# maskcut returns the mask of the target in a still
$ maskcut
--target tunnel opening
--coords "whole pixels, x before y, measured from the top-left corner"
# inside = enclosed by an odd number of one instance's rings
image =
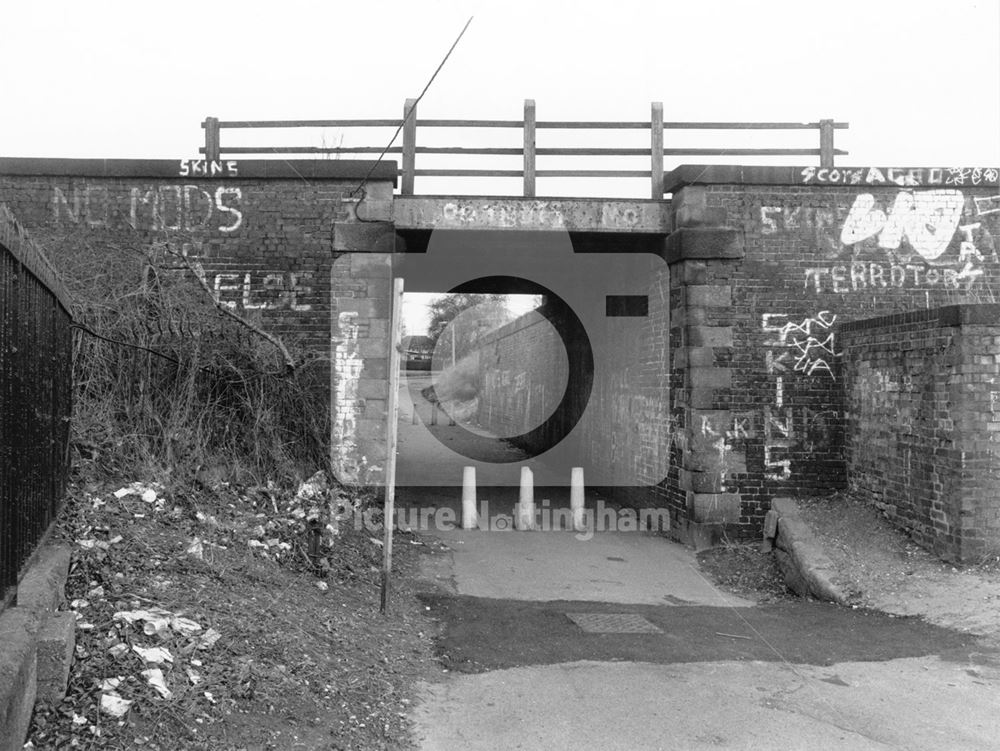
[[[666,507],[655,489],[665,482],[668,457],[668,277],[658,244],[645,237],[571,237],[570,233],[440,231],[432,233],[409,233],[401,239],[407,250],[394,258],[393,275],[404,279],[404,321],[417,319],[413,308],[434,304],[453,317],[425,332],[408,323],[401,361],[397,461],[397,497],[402,507],[450,507],[459,514],[464,467],[475,467],[478,499],[501,517],[513,515],[523,467],[532,469],[536,499],[556,511],[568,507],[574,468],[583,468],[588,507],[602,503]]]

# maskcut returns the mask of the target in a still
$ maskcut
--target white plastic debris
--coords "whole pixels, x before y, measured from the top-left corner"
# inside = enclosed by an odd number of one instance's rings
[[[206,691],[205,690],[204,695],[209,702],[215,705],[216,701],[212,692]]]
[[[165,662],[173,663],[173,657],[169,650],[163,647],[155,647],[147,648],[136,645],[132,645],[132,650],[148,663],[157,664],[161,664]]]
[[[320,581],[316,582],[316,587],[322,591],[326,592],[329,588],[329,585],[324,581]]]
[[[199,649],[209,649],[221,638],[221,634],[213,628],[208,628],[205,633],[200,635],[194,642]]]
[[[105,593],[103,586],[97,585],[87,592],[87,597],[95,598],[104,597]]]
[[[115,490],[113,494],[116,499],[120,499],[135,492],[129,487],[126,487]]]
[[[116,658],[120,658],[129,651],[128,645],[124,643],[117,643],[108,649],[108,651],[112,656]]]
[[[186,549],[185,553],[202,561],[204,557],[204,548],[203,541],[198,537],[194,537]]]
[[[90,604],[88,600],[80,598],[79,599],[75,599],[70,602],[70,607],[75,610],[83,609],[89,607]]]
[[[196,621],[183,617],[175,616],[170,621],[170,628],[176,632],[184,636],[190,636],[201,631],[202,627]]]
[[[100,686],[101,691],[110,692],[118,688],[124,678],[120,675],[119,677],[107,678],[101,681]]]
[[[132,703],[132,700],[127,700],[123,698],[115,692],[101,694],[100,707],[101,712],[115,718],[121,718],[127,713]]]
[[[86,725],[88,721],[85,716],[78,714],[74,712],[72,719],[73,724],[79,726]]]
[[[139,621],[144,622],[143,630],[146,635],[155,635],[162,636],[167,632],[173,613],[157,608],[139,609],[129,611],[120,611],[113,614],[113,620],[122,621],[132,625]]]
[[[142,671],[141,675],[146,678],[149,685],[157,691],[163,699],[172,699],[172,693],[167,686],[162,670],[158,668],[150,668]]]
[[[143,501],[148,504],[154,503],[157,499],[157,495],[156,491],[150,488],[147,488],[142,491],[140,496]]]
[[[192,685],[198,685],[202,680],[201,676],[197,672],[191,668],[186,668],[186,673]]]

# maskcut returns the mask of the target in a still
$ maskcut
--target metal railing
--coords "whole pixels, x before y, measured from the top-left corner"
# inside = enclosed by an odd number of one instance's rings
[[[224,121],[209,116],[202,124],[205,134],[205,146],[200,149],[207,161],[218,161],[227,155],[291,155],[392,154],[401,156],[401,194],[413,195],[415,177],[523,177],[523,196],[535,196],[537,177],[651,178],[651,198],[663,199],[663,156],[695,157],[712,156],[819,156],[820,166],[833,167],[835,156],[848,153],[834,148],[834,130],[849,128],[848,123],[825,120],[805,123],[783,122],[671,122],[663,120],[663,104],[652,102],[650,121],[537,121],[534,100],[525,100],[523,120],[417,119],[415,99],[406,99],[402,120],[384,119],[294,120],[290,121]],[[403,144],[386,149],[384,145],[346,146],[223,146],[220,132],[225,129],[356,128],[398,127],[403,123]],[[740,131],[745,130],[819,130],[819,148],[698,148],[688,147],[664,148],[664,132],[674,130]],[[543,129],[620,131],[644,130],[649,132],[650,148],[566,147],[536,148],[536,132]],[[521,129],[524,143],[519,147],[417,146],[417,131],[424,128],[500,128]],[[436,169],[416,168],[416,155],[522,156],[523,169]],[[599,157],[622,157],[645,156],[650,158],[650,169],[537,169],[536,158],[550,156]]]
[[[0,394],[0,574],[0,611],[10,601],[25,565],[55,519],[63,498],[68,472],[72,369],[72,338],[69,300],[44,254],[31,242],[5,205],[0,205]]]

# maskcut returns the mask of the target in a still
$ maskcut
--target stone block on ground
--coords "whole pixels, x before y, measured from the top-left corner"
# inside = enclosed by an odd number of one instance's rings
[[[16,751],[22,748],[28,729],[36,694],[36,642],[39,620],[35,613],[20,607],[11,607],[0,614],[0,751]]]
[[[71,547],[63,545],[47,545],[42,549],[23,577],[17,588],[17,606],[37,612],[48,612],[56,610],[65,600],[64,590],[71,556]]]
[[[37,652],[37,699],[55,703],[61,701],[65,695],[69,673],[73,658],[75,645],[75,617],[72,612],[63,611],[50,614],[43,623],[38,635]]]

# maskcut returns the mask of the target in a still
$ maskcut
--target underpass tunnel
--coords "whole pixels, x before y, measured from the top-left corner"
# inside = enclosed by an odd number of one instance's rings
[[[532,470],[536,506],[549,512],[556,529],[566,519],[573,468],[583,468],[588,508],[643,491],[645,481],[634,470],[664,465],[668,453],[665,440],[649,441],[649,431],[637,428],[639,421],[667,414],[667,266],[633,238],[578,238],[554,232],[450,232],[404,237],[406,252],[395,255],[393,275],[404,280],[404,312],[448,294],[468,307],[432,337],[408,323],[401,360],[396,485],[400,509],[451,508],[459,518],[464,467],[475,467],[478,505],[500,519],[512,517],[518,498],[522,466]],[[497,296],[505,296],[509,314],[498,319],[493,314]],[[658,430],[668,421],[652,419]],[[640,252],[624,250],[639,245]]]

